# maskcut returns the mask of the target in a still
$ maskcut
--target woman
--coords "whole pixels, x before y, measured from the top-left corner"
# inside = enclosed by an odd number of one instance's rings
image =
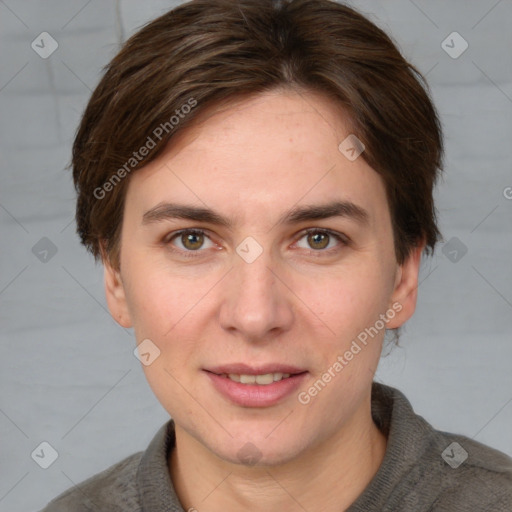
[[[327,511],[512,510],[512,460],[504,454],[459,435],[438,432],[415,413],[402,392],[373,382],[386,332],[396,333],[415,311],[421,255],[431,253],[439,238],[432,192],[442,166],[443,142],[440,123],[421,74],[404,59],[386,34],[352,8],[327,0],[260,1],[195,0],[168,12],[136,33],[113,59],[88,104],[73,146],[73,175],[78,193],[77,221],[82,243],[105,265],[105,287],[110,313],[122,327],[134,327],[140,360],[150,386],[172,419],[162,426],[145,452],[135,454],[54,499],[44,511],[70,510]]]

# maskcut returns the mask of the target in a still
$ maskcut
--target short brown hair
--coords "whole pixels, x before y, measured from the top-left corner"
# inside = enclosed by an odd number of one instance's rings
[[[350,7],[330,0],[192,0],[153,20],[131,37],[108,65],[86,108],[73,145],[72,163],[74,183],[78,194],[76,214],[77,230],[83,243],[98,260],[103,245],[110,262],[119,269],[120,233],[129,174],[156,158],[174,137],[203,113],[228,101],[280,88],[292,88],[324,94],[348,113],[351,131],[366,145],[362,157],[384,180],[391,215],[397,261],[402,264],[412,248],[425,240],[427,253],[432,252],[439,237],[432,191],[442,166],[443,146],[441,126],[424,77],[416,68],[405,60],[389,36],[365,17]],[[143,159],[135,159],[134,155],[142,147],[150,148]]]

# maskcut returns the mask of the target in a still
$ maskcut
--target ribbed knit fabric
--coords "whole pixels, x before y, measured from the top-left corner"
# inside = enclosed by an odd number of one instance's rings
[[[372,415],[375,422],[388,438],[386,453],[380,468],[368,486],[345,512],[512,512],[512,458],[502,453],[463,436],[437,431],[420,416],[415,414],[409,402],[401,392],[391,387],[374,382],[372,390]],[[185,512],[175,492],[167,467],[168,456],[175,443],[173,419],[160,428],[146,450],[132,455],[65,492],[50,502],[42,512]],[[323,510],[320,503],[317,510]]]

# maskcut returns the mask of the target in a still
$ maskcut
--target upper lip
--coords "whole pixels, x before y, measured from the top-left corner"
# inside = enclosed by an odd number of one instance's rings
[[[219,375],[223,374],[256,375],[262,375],[272,373],[279,373],[296,374],[305,372],[307,370],[301,368],[285,364],[275,363],[270,363],[259,366],[250,366],[244,363],[235,363],[231,364],[216,366],[205,368],[205,370]]]

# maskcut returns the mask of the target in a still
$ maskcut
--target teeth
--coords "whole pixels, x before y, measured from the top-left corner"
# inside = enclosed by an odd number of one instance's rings
[[[245,384],[254,384],[256,381],[256,376],[252,375],[240,375],[240,383]]]
[[[261,375],[227,374],[223,375],[236,382],[239,382],[243,384],[253,384],[266,385],[282,380],[282,379],[290,377],[290,374],[286,373],[270,373]]]
[[[271,383],[274,382],[274,377],[272,373],[261,375],[256,376],[256,383],[259,384],[266,385]]]

